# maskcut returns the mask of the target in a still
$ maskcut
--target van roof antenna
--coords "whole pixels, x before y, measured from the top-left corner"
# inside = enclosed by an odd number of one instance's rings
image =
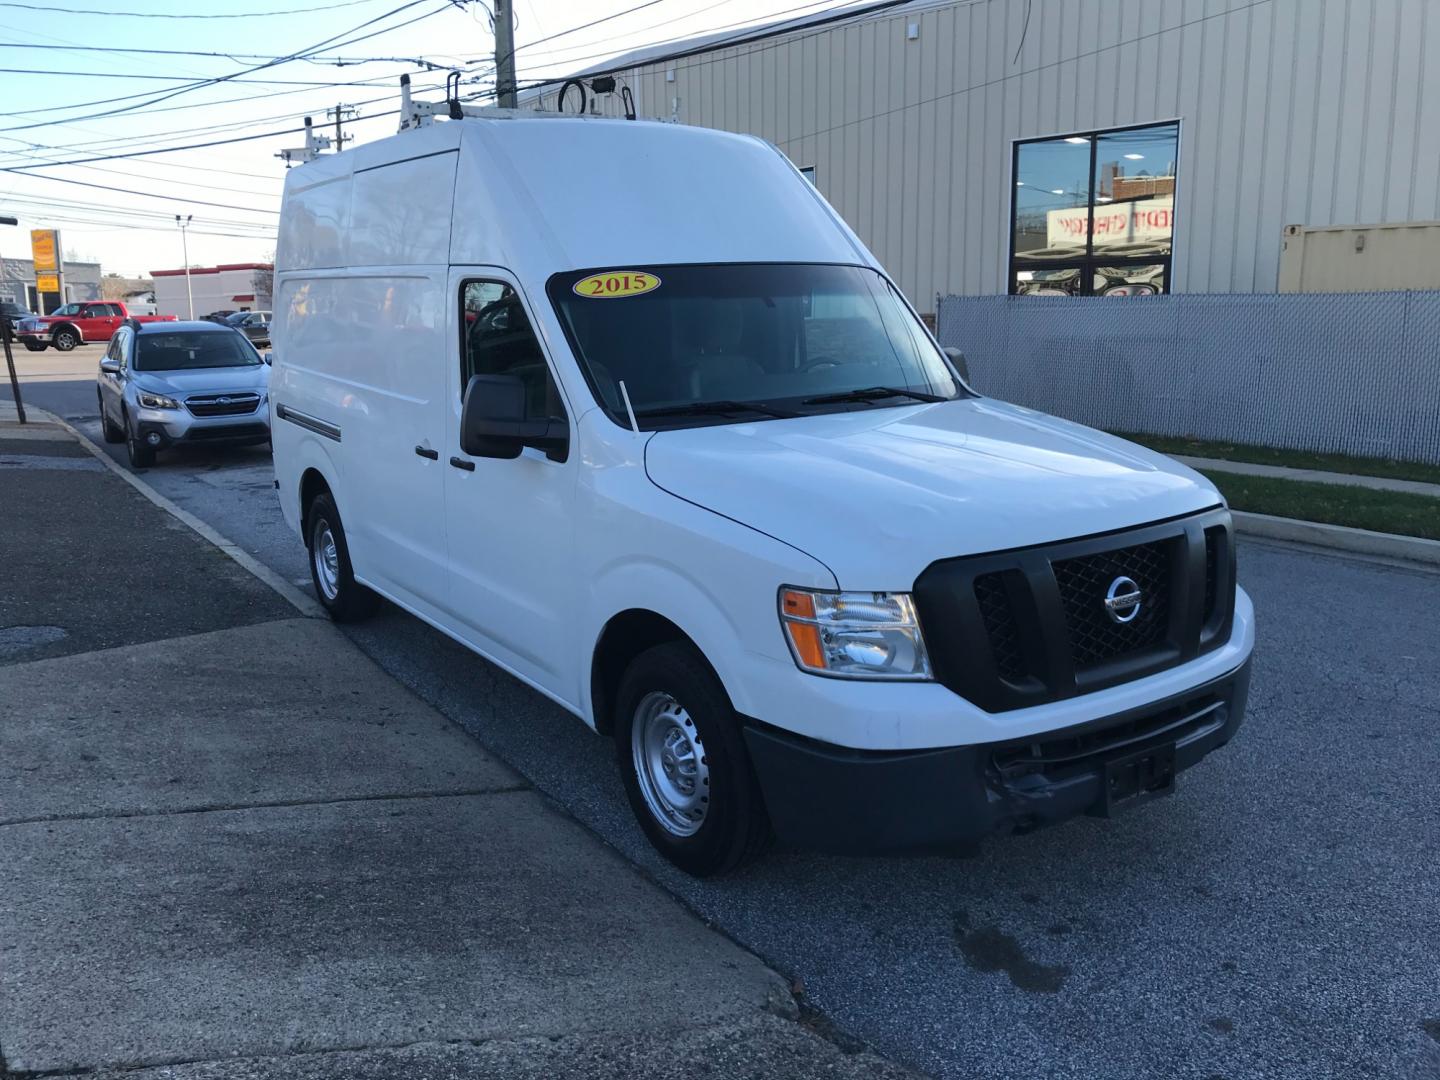
[[[635,434],[640,434],[640,430],[637,423],[635,414],[624,380],[618,380],[618,386],[625,405],[632,430]]]

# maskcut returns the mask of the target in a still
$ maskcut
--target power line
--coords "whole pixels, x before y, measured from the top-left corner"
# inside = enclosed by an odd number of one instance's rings
[[[150,198],[156,198],[168,201],[176,201],[205,206],[256,213],[270,214],[278,216],[279,210],[274,210],[207,201],[114,186],[47,175],[43,178],[48,182],[62,183]],[[19,167],[0,168],[0,172],[13,173],[20,175],[31,175],[21,171]]]
[[[52,197],[34,197],[26,195],[6,195],[2,200],[7,205],[19,205],[23,208],[52,207],[63,213],[89,213],[104,211],[145,221],[171,223],[174,213],[142,210],[85,201],[59,199]],[[263,231],[274,231],[274,226],[236,220],[212,218],[207,220],[212,224]]]
[[[586,78],[660,64],[722,49],[738,47],[793,33],[799,28],[811,31],[806,37],[822,32],[835,23],[857,19],[906,4],[912,0],[881,0],[868,5],[841,9],[834,14],[806,22],[803,26],[763,27],[751,33],[741,33],[729,38],[693,45],[670,53],[633,60],[584,72]],[[520,89],[535,89],[562,83],[575,76],[568,75],[529,82]]]
[[[0,42],[0,48],[35,50],[75,51],[216,58],[235,61],[244,60],[269,60],[280,59],[270,54],[250,54],[239,52],[205,51],[89,45],[79,44],[47,44],[23,42]],[[341,67],[384,62],[406,63],[427,62],[413,57],[364,57],[322,56],[315,55],[295,58],[310,63]]]
[[[194,82],[193,75],[167,75],[132,73],[117,73],[105,71],[86,71],[0,68],[0,74],[44,75],[114,79],[128,79],[179,82]],[[320,80],[236,79],[230,80],[237,84],[262,85],[284,85],[308,88],[350,87],[374,85],[376,79],[392,77],[385,76],[367,80],[339,82]],[[82,107],[96,103],[85,103],[85,105],[59,106],[58,109]],[[147,92],[131,97],[149,96]]]
[[[174,105],[153,109],[142,107],[133,111],[137,115],[147,115],[201,108],[238,102],[246,102],[279,96],[310,92],[308,88],[284,90],[261,94],[250,94],[228,98]],[[100,101],[49,107],[35,110],[15,110],[11,115],[24,116],[34,116],[50,112],[61,111],[148,96],[152,92],[144,92]],[[358,81],[348,85],[375,85],[393,81],[396,77],[392,74]],[[77,126],[82,117],[75,120],[58,120],[49,122],[56,126]],[[144,139],[150,136],[131,136],[126,138]],[[0,131],[17,130],[14,128],[7,128]],[[24,125],[30,127],[44,125]],[[117,140],[100,140],[106,142]],[[86,143],[74,145],[91,145]]]
[[[590,60],[608,58],[615,55],[616,50],[610,49],[584,55],[572,57],[557,57],[552,53],[545,53],[538,57],[532,57],[528,58],[532,63],[542,57],[552,58],[546,60],[547,65],[562,64],[568,67],[586,62]],[[826,9],[835,7],[834,0],[812,0],[812,2],[775,12],[769,14],[771,19],[809,10],[817,7]],[[742,20],[731,23],[716,26],[682,40],[693,40],[697,38],[731,29],[757,26],[753,20]],[[613,41],[629,36],[628,34],[622,34],[574,46],[572,48],[587,48]],[[655,26],[665,25],[704,11],[711,8],[705,9],[666,21]],[[793,30],[801,30],[813,24],[806,22],[792,27]],[[649,46],[639,46],[628,50],[626,55],[641,50]],[[639,66],[653,62],[647,59],[632,66]],[[724,46],[717,45],[711,47],[719,48]],[[977,0],[969,0],[971,4]],[[585,72],[586,77],[591,73]],[[797,21],[792,18],[791,22]]]
[[[50,14],[58,13],[128,18],[196,20],[265,17],[308,13],[362,5],[370,0],[344,0],[340,2],[317,6],[274,11],[252,11],[217,14],[153,13],[126,11],[79,9],[15,2],[0,2],[0,7],[40,11]]]
[[[408,0],[403,5],[293,53],[269,59],[266,63],[258,64],[228,75],[204,79],[154,95],[150,94],[130,95],[126,97],[148,97],[145,102],[71,119],[78,120],[99,119],[137,110],[146,105],[154,105],[203,87],[234,81],[242,76],[282,64],[304,59],[329,45],[336,44],[341,38],[417,6],[426,0]],[[448,2],[439,7],[410,20],[341,42],[341,47],[394,31],[450,9]],[[46,126],[42,121],[32,124],[12,126],[1,131],[14,131]],[[69,48],[72,46],[50,46],[57,48]],[[112,101],[127,100],[118,97]],[[76,104],[75,108],[88,107]]]
[[[88,141],[83,143],[42,146],[42,149],[60,152],[82,148],[98,151],[108,151],[138,143],[153,146],[202,134],[240,129],[274,121],[297,119],[314,112],[314,108],[300,111],[171,131],[167,133],[153,132],[137,135]],[[357,107],[393,100],[399,93],[391,93],[354,102]],[[432,83],[416,85],[415,90],[439,90],[442,84]],[[73,126],[82,131],[89,130],[78,123],[58,122],[66,126]],[[0,136],[10,141],[21,142],[11,136]]]

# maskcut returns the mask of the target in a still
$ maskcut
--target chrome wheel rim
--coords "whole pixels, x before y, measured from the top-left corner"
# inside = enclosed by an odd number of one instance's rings
[[[312,547],[312,557],[317,582],[324,597],[332,601],[338,597],[339,569],[338,550],[334,536],[327,522],[322,519],[315,525]]]
[[[687,710],[670,693],[655,691],[645,695],[636,707],[631,726],[632,757],[640,791],[654,819],[668,832],[677,837],[693,836],[704,823],[710,800],[710,775],[703,742]]]

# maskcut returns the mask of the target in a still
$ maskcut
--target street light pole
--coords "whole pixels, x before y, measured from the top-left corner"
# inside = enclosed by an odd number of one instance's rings
[[[185,281],[186,285],[190,321],[195,320],[195,314],[189,260],[188,255],[188,240],[186,230],[194,215],[188,215],[183,218],[177,213],[175,218],[182,235],[182,249]]]

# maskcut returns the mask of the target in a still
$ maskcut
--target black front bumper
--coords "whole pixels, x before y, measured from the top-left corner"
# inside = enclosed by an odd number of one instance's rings
[[[883,752],[848,750],[753,723],[745,729],[746,742],[777,834],[786,842],[809,849],[852,854],[907,850],[943,850],[967,846],[996,831],[1025,831],[1087,813],[1105,813],[1109,805],[1106,788],[1107,764],[1155,749],[1174,745],[1174,772],[1184,771],[1230,740],[1242,721],[1249,687],[1250,660],[1231,673],[1176,696],[1078,726],[1010,741],[921,751]]]
[[[176,437],[171,435],[163,423],[143,421],[136,426],[142,441],[147,441],[151,433],[158,434],[160,441],[154,445],[156,450],[164,450],[175,446],[208,445],[247,445],[264,443],[271,437],[268,425],[260,420],[250,419],[227,424],[191,425],[182,436]]]

